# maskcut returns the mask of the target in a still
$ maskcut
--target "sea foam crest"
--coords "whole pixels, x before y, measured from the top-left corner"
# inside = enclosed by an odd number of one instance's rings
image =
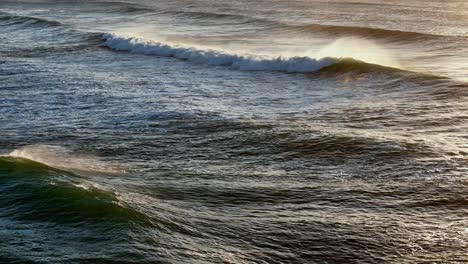
[[[276,71],[292,73],[301,73],[314,72],[335,63],[336,60],[329,58],[316,59],[308,57],[281,57],[271,58],[271,57],[246,54],[242,55],[225,53],[226,52],[210,49],[204,50],[191,47],[185,47],[140,39],[139,38],[119,36],[115,34],[108,33],[103,35],[104,43],[101,45],[119,51],[125,51],[137,54],[173,57],[197,63],[210,65],[227,66],[237,70],[248,71]]]

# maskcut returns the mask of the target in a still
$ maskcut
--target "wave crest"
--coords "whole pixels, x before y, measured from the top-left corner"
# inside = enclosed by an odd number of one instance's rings
[[[301,73],[314,72],[331,65],[338,60],[331,58],[324,58],[318,59],[307,57],[272,57],[247,54],[241,55],[228,53],[221,51],[210,49],[206,50],[190,47],[186,47],[145,40],[133,37],[124,37],[109,33],[103,35],[104,42],[100,45],[119,51],[125,51],[137,54],[172,57],[197,63],[204,64],[230,67],[234,69],[245,71],[275,71],[293,73]]]
[[[86,155],[76,155],[70,150],[61,146],[47,145],[32,145],[13,150],[13,151],[6,155],[1,155],[4,157],[20,158],[29,160],[49,166],[54,168],[75,171],[89,171],[107,173],[116,173],[126,171],[123,167],[114,165],[107,162],[103,162],[97,157]]]

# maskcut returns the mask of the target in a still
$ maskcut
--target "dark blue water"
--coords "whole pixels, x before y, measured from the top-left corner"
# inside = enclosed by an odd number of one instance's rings
[[[201,1],[114,1],[1,1],[0,6],[0,214],[0,263],[418,263],[467,263],[468,229],[468,145],[467,22],[465,1],[393,2],[378,5],[372,2],[262,1],[254,3]]]

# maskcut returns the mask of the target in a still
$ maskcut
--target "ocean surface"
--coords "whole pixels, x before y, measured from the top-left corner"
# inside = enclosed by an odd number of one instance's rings
[[[64,0],[0,0],[0,264],[25,263],[468,263],[468,2],[464,0],[290,0],[216,0]]]

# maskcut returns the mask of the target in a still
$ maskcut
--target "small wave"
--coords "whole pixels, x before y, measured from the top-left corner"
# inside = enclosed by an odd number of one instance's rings
[[[8,157],[21,158],[29,160],[59,169],[75,171],[87,171],[107,173],[118,173],[125,172],[125,167],[119,166],[105,162],[94,156],[86,155],[77,155],[70,150],[61,146],[47,145],[33,145],[16,149],[2,157]]]
[[[177,16],[184,18],[203,19],[214,20],[223,20],[227,22],[232,22],[236,23],[243,22],[249,22],[253,23],[260,22],[265,22],[272,23],[272,21],[265,20],[237,14],[221,13],[208,12],[186,11],[179,11],[167,10],[161,13],[166,14]]]
[[[211,49],[206,50],[144,40],[132,37],[124,37],[108,33],[103,35],[104,42],[103,46],[119,51],[125,51],[137,54],[161,56],[166,57],[172,57],[197,63],[210,65],[225,66],[244,71],[275,71],[293,73],[301,73],[314,72],[332,64],[336,62],[336,59],[330,58],[315,59],[308,57],[282,57],[270,58],[266,56],[262,56],[247,54],[243,55],[233,54]]]

